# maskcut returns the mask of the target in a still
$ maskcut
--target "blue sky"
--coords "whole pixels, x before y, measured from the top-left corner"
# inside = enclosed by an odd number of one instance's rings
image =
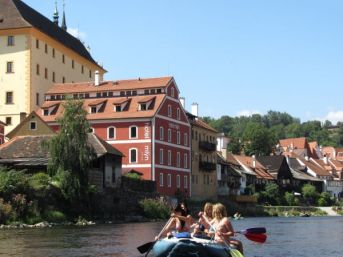
[[[186,98],[186,108],[190,111],[190,104],[196,101],[199,105],[199,115],[217,117],[224,115],[234,116],[255,113],[265,114],[269,110],[287,112],[303,121],[315,119],[336,121],[343,120],[343,1],[339,0],[318,1],[314,0],[149,0],[87,0],[79,1],[65,0],[67,23],[71,33],[77,34],[90,47],[92,56],[108,70],[105,79],[110,80],[144,77],[174,76],[182,95]],[[51,19],[54,8],[54,0],[23,0],[29,5]],[[62,12],[62,0],[58,0],[58,9]]]

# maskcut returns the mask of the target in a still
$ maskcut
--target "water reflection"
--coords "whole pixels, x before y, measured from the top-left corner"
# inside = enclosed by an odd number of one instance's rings
[[[136,247],[152,240],[157,235],[165,223],[158,223],[117,224],[113,225],[101,225],[86,227],[58,227],[43,229],[0,230],[0,256],[57,257],[61,256],[66,257],[104,256],[123,257],[136,257],[140,256]],[[267,228],[268,232],[268,239],[266,243],[261,245],[248,240],[243,236],[240,237],[244,244],[246,257],[279,256],[318,256],[343,257],[343,217],[318,217],[302,218],[247,218],[243,220],[233,221],[233,225],[236,230],[241,230],[246,228],[263,226]]]

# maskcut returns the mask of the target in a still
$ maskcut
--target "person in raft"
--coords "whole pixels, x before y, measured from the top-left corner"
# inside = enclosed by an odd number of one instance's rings
[[[203,234],[207,235],[211,226],[206,221],[206,220],[210,222],[212,221],[212,214],[213,204],[209,202],[206,202],[204,206],[203,212],[199,212],[199,219],[197,223],[193,225],[194,229],[193,231],[193,235],[196,235]]]
[[[231,223],[228,217],[227,218],[227,213],[226,209],[224,205],[220,203],[218,203],[213,206],[213,211],[212,213],[213,219],[210,223],[211,225],[211,230],[212,228],[215,232],[215,240],[219,243],[227,244],[235,246],[243,255],[243,247],[242,243],[238,240],[232,237],[235,233]]]
[[[168,237],[173,236],[173,233],[188,232],[190,231],[190,228],[193,220],[190,215],[188,215],[180,203],[179,203],[172,212],[170,220],[168,225],[165,229],[162,235],[166,235]]]

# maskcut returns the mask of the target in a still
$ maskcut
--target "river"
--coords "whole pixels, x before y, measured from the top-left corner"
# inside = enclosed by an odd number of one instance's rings
[[[135,223],[131,224],[112,224],[81,227],[56,227],[40,229],[0,230],[0,256],[50,257],[84,257],[88,256],[139,257],[136,247],[144,243],[151,241],[163,226],[163,223]],[[233,225],[236,230],[262,226],[267,228],[268,238],[265,244],[256,244],[242,236],[240,238],[244,245],[245,257],[264,257],[268,256],[279,257],[293,256],[298,257],[343,257],[343,217],[300,217],[278,218],[271,217],[267,218],[247,218],[237,221],[233,220]]]

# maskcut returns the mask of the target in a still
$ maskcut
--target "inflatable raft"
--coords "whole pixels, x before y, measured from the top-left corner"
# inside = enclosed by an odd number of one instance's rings
[[[228,246],[223,245],[217,243],[209,238],[185,237],[179,237],[165,238],[157,241],[154,245],[149,255],[147,256],[156,257],[243,257],[243,255],[237,250]]]

